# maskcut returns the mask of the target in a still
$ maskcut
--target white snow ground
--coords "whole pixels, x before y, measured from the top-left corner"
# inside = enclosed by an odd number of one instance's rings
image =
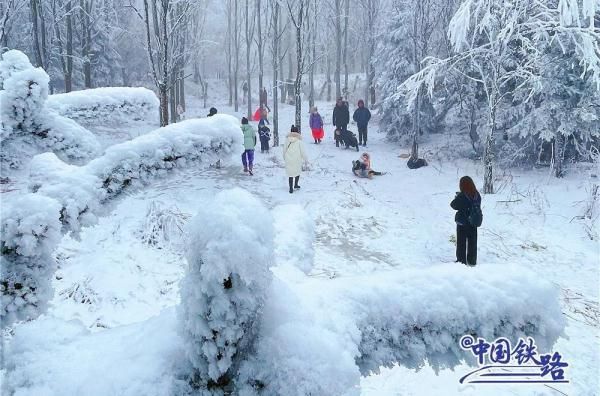
[[[292,203],[301,204],[316,223],[315,264],[309,275],[325,282],[331,277],[341,278],[378,272],[445,265],[454,267],[454,213],[449,206],[461,175],[470,174],[481,184],[480,164],[465,160],[450,160],[438,149],[451,141],[447,136],[439,136],[421,147],[432,166],[410,171],[398,154],[406,151],[384,141],[384,134],[378,134],[376,118],[369,129],[369,148],[375,169],[389,172],[372,180],[355,178],[350,171],[350,162],[358,156],[355,151],[335,148],[329,126],[323,144],[312,145],[306,117],[302,129],[312,168],[300,177],[301,191],[289,195],[279,147],[266,154],[256,153],[255,175],[251,177],[241,172],[241,166],[221,169],[189,169],[156,181],[142,190],[128,193],[111,204],[109,213],[93,227],[83,229],[79,236],[65,236],[57,252],[59,268],[54,284],[55,295],[47,316],[16,328],[16,336],[10,340],[12,352],[20,354],[19,362],[4,380],[19,388],[16,395],[81,395],[162,394],[173,389],[172,367],[185,362],[173,307],[178,304],[178,286],[186,265],[179,237],[150,246],[142,242],[147,211],[153,202],[168,210],[167,217],[184,223],[204,201],[221,190],[239,186],[259,196],[270,207]],[[551,387],[544,386],[459,385],[458,379],[472,369],[464,365],[437,373],[427,367],[417,372],[399,366],[362,379],[360,388],[363,395],[560,395],[599,395],[600,351],[598,302],[599,294],[598,242],[589,240],[583,224],[574,218],[582,213],[589,179],[589,171],[580,166],[561,181],[549,176],[548,170],[510,171],[498,183],[500,192],[483,198],[484,223],[479,233],[478,271],[499,271],[508,263],[524,266],[561,288],[562,310],[568,321],[567,334],[554,347],[570,365],[568,373],[572,384]],[[293,122],[293,106],[283,105],[280,126],[286,131]],[[189,98],[187,118],[207,114],[195,98]],[[330,125],[331,103],[318,103],[326,124]],[[235,113],[229,108],[217,103],[220,112]]]

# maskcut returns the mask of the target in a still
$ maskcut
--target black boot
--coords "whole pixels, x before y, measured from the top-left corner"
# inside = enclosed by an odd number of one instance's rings
[[[298,183],[299,183],[299,177],[301,176],[296,176],[295,179],[294,188],[296,189],[300,189],[300,187]]]
[[[293,177],[289,177],[288,179],[289,183],[289,193],[293,193],[294,189],[293,188],[294,179]]]

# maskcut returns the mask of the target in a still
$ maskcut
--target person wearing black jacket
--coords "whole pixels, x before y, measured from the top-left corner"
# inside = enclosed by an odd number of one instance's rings
[[[340,129],[342,133],[346,131],[350,120],[349,110],[347,104],[344,103],[341,97],[338,97],[333,111],[332,122],[335,127]],[[336,147],[339,147],[339,142],[334,133],[334,138],[336,138]]]
[[[371,117],[371,114],[368,108],[366,108],[362,99],[358,101],[358,108],[354,111],[353,116],[353,120],[356,122],[359,135],[359,144],[366,147],[367,139],[367,129],[368,123]]]
[[[461,192],[457,192],[455,197],[449,205],[456,210],[455,221],[457,225],[456,250],[456,261],[471,266],[475,266],[477,259],[477,227],[471,224],[469,220],[469,214],[474,203],[481,204],[481,197],[475,186],[473,181],[469,176],[465,176],[460,179],[459,186]]]

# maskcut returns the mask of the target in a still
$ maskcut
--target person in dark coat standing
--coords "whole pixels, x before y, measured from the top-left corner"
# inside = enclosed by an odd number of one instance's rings
[[[333,125],[343,133],[347,130],[347,125],[349,124],[350,118],[348,106],[344,103],[341,97],[338,97],[333,112],[332,121]],[[339,139],[337,139],[335,133],[333,138],[336,138],[336,147],[339,147]]]
[[[367,129],[368,123],[371,117],[371,114],[368,108],[366,108],[362,99],[358,101],[358,108],[354,111],[353,116],[353,120],[356,122],[359,135],[359,144],[366,147],[367,139]]]
[[[260,100],[259,107],[264,108],[265,108],[270,112],[271,110],[268,105],[267,103],[268,97],[265,87],[263,87],[260,93],[260,97],[259,98]]]
[[[473,180],[468,176],[463,176],[460,180],[459,184],[460,192],[457,192],[455,197],[449,205],[456,210],[455,221],[457,225],[456,250],[456,261],[471,266],[475,266],[477,259],[477,227],[470,223],[469,216],[474,204],[481,205],[481,197],[475,186]]]

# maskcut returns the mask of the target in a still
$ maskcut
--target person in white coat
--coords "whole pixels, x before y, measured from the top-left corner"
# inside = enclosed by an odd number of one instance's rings
[[[304,145],[302,141],[302,137],[296,126],[292,125],[290,134],[287,137],[283,149],[283,156],[285,161],[286,171],[289,183],[289,193],[293,193],[295,189],[300,189],[299,180],[303,162],[307,161]]]

